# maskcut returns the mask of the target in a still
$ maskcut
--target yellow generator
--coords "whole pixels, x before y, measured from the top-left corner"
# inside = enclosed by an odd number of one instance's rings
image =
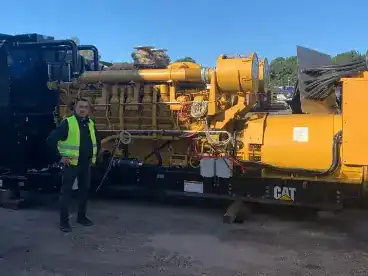
[[[95,121],[103,138],[103,146],[105,150],[104,176],[96,189],[137,189],[168,194],[232,199],[238,202],[278,203],[308,206],[318,209],[341,209],[345,204],[357,202],[362,197],[367,181],[368,149],[366,145],[368,131],[358,125],[364,121],[363,105],[366,97],[365,89],[368,84],[368,75],[364,58],[342,66],[332,65],[329,56],[298,46],[298,60],[299,64],[298,81],[291,105],[293,114],[277,114],[259,110],[269,100],[267,88],[269,76],[267,59],[259,59],[255,53],[245,56],[220,55],[214,68],[206,68],[194,63],[186,62],[173,63],[159,67],[133,65],[111,68],[109,70],[86,72],[72,82],[51,82],[48,87],[59,92],[64,102],[79,96],[88,97],[93,105]],[[60,106],[60,115],[67,116],[67,107]]]

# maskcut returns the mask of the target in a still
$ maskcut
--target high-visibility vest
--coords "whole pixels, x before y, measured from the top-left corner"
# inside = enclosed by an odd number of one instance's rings
[[[58,149],[61,156],[65,157],[70,159],[70,165],[78,165],[79,152],[80,144],[80,131],[79,124],[77,119],[74,115],[67,118],[68,126],[68,135],[66,141],[58,141]],[[92,143],[93,151],[92,160],[92,164],[96,164],[97,148],[97,143],[95,131],[94,122],[89,118],[89,128],[90,136]]]

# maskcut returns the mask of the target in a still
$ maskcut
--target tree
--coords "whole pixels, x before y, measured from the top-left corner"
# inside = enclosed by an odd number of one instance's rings
[[[189,57],[186,57],[179,59],[174,62],[189,62],[196,63],[196,62],[193,58]]]
[[[332,58],[332,61],[337,64],[345,64],[350,62],[353,60],[362,56],[361,54],[354,50],[350,51],[339,54]]]
[[[93,60],[93,52],[90,50],[83,50],[79,51],[79,54],[85,58],[89,60]],[[74,36],[70,39],[73,40],[77,45],[81,45],[80,43],[80,39],[78,37]],[[99,60],[101,60],[101,56],[99,53]]]
[[[270,87],[280,86],[287,85],[294,85],[297,79],[297,75],[298,65],[296,56],[292,56],[290,57],[278,57],[271,61],[270,66],[270,76],[271,80],[270,83]],[[354,50],[348,51],[337,55],[331,58],[335,64],[345,64],[350,62],[362,56],[361,54]]]
[[[270,73],[271,83],[270,81],[271,86],[276,86],[291,85],[295,84],[297,77],[297,57],[295,56],[290,56],[292,57],[282,58],[284,57],[279,57],[271,61],[270,66]]]

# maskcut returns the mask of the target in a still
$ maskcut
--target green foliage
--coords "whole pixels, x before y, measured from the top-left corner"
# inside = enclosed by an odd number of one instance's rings
[[[361,54],[354,50],[352,51],[350,51],[339,54],[332,58],[333,62],[337,64],[344,64],[348,63],[353,60],[359,57],[361,57]]]
[[[270,87],[280,86],[287,85],[295,85],[297,78],[297,57],[295,56],[285,58],[283,57],[278,57],[271,61],[270,66],[270,75],[271,79],[270,83]],[[332,61],[336,64],[344,64],[348,63],[362,55],[356,51],[353,50],[339,54],[332,58]]]
[[[82,50],[78,52],[80,53],[80,55],[89,60],[93,60],[93,52],[90,50]],[[77,45],[81,45],[80,40],[78,37],[74,36],[70,39],[73,40]],[[99,53],[99,60],[101,60],[101,56]]]
[[[297,63],[297,57],[295,56],[290,56],[292,57],[282,58],[284,57],[279,57],[273,60],[270,64],[270,68],[271,86],[293,85],[296,81]]]
[[[196,62],[193,58],[189,57],[186,57],[179,59],[174,62],[189,62],[196,63]]]

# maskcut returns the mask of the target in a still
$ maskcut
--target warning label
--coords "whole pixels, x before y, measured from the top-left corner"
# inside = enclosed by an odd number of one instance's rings
[[[309,131],[308,127],[294,127],[293,130],[293,141],[300,142],[308,142],[309,140]]]

